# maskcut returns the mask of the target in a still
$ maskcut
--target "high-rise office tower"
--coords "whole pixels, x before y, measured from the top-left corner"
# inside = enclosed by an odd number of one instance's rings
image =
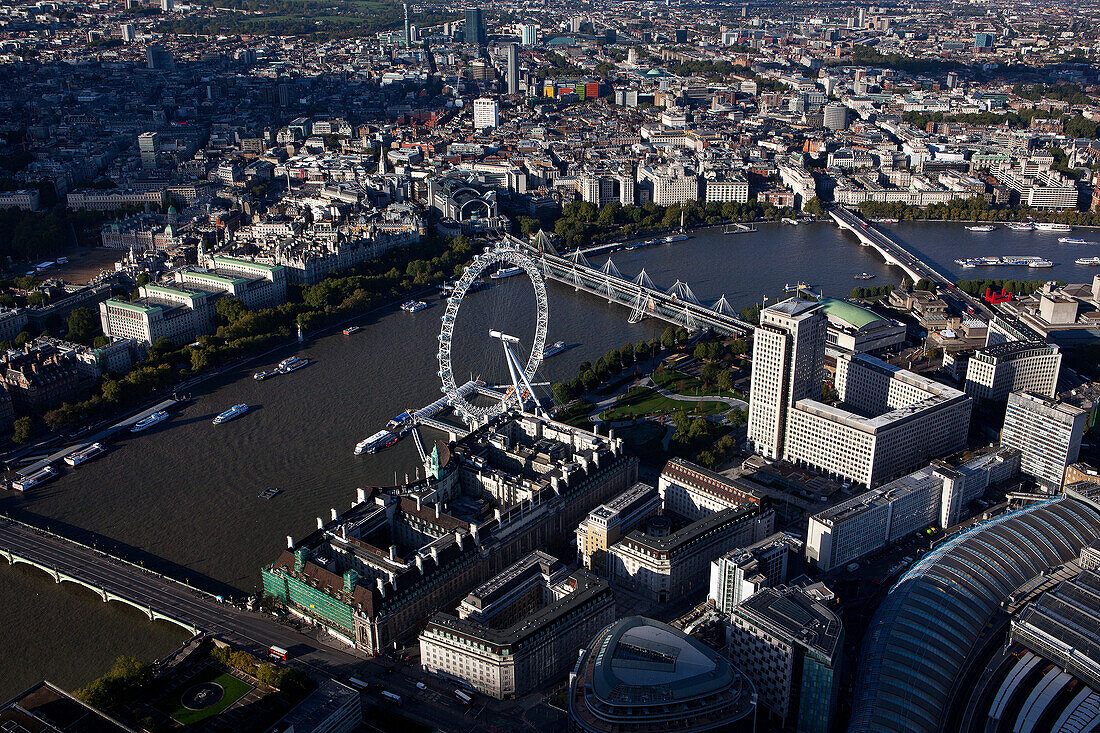
[[[403,3],[404,21],[405,44],[407,48],[413,41],[411,29],[410,25],[408,3]]]
[[[823,378],[825,344],[827,321],[824,310],[818,303],[792,298],[765,308],[760,314],[760,325],[756,328],[751,382],[752,390],[749,408],[748,439],[756,451],[769,458],[782,459],[787,408],[801,398],[820,398]]]
[[[128,43],[134,41],[136,37],[136,31],[135,26],[131,23],[125,23],[121,25],[121,37],[123,41]]]
[[[538,41],[538,36],[539,26],[536,24],[525,24],[520,26],[521,36],[521,41],[522,45],[527,46],[537,45]]]
[[[160,5],[162,13],[170,13],[174,11],[174,0],[161,0]]]
[[[828,104],[824,107],[823,120],[824,127],[829,130],[834,131],[844,130],[847,126],[848,107],[841,103],[836,102]]]
[[[473,118],[475,130],[482,130],[496,127],[499,123],[499,105],[495,100],[487,98],[480,98],[473,101]]]
[[[519,76],[518,53],[516,44],[508,44],[506,52],[506,76],[507,90],[508,94],[517,94],[519,91]]]
[[[1057,491],[1062,485],[1066,466],[1077,461],[1088,413],[1077,407],[1030,392],[1014,392],[1009,395],[1001,437],[1001,446],[1019,449],[1021,453],[1021,472],[1050,492]]]
[[[482,12],[480,8],[467,8],[465,11],[465,18],[464,39],[466,43],[481,45],[486,45],[486,34]]]
[[[156,159],[158,139],[158,133],[151,131],[143,133],[138,136],[138,146],[143,168],[148,170],[156,167]]]
[[[147,47],[147,68],[156,70],[169,71],[174,70],[174,59],[171,53],[159,45],[154,44]]]

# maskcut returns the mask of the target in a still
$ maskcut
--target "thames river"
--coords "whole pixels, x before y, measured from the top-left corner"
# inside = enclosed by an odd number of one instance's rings
[[[408,439],[376,456],[352,456],[352,446],[407,408],[422,406],[440,397],[436,352],[442,302],[432,298],[430,308],[414,314],[392,309],[359,320],[362,330],[348,337],[338,332],[274,354],[268,362],[238,369],[204,385],[191,401],[150,432],[119,438],[104,456],[24,495],[0,492],[0,508],[32,519],[81,528],[165,560],[174,574],[243,594],[258,591],[260,568],[275,559],[290,535],[301,537],[317,526],[315,518],[348,507],[358,486],[386,485],[418,470],[414,446]],[[845,296],[854,286],[896,283],[902,275],[831,224],[761,225],[756,233],[723,235],[720,229],[699,231],[690,241],[611,255],[620,272],[631,278],[643,267],[660,288],[682,279],[705,304],[724,294],[735,308],[781,296],[785,284],[804,280],[826,295]],[[161,624],[153,625],[127,606],[101,603],[94,595],[66,585],[58,586],[41,573],[0,563],[0,602],[9,612],[0,652],[0,701],[44,676],[72,689],[101,673],[122,652],[152,660],[184,640],[184,632]],[[961,224],[911,223],[885,228],[954,277],[1090,281],[1093,270],[1073,265],[1074,258],[1097,255],[1100,246],[1061,246],[1054,234],[966,231]],[[659,335],[667,325],[657,321],[627,324],[627,309],[556,283],[549,286],[549,342],[564,340],[571,348],[545,361],[540,379],[551,382],[573,377],[580,361],[596,359],[610,348]],[[488,328],[505,330],[530,345],[535,301],[527,279],[514,276],[466,297],[460,312],[453,351],[457,381],[478,377],[495,384],[506,380],[506,369],[499,342],[489,340]],[[1053,269],[997,268],[964,271],[953,263],[954,258],[1002,254],[1041,255],[1057,263]],[[251,379],[252,372],[292,353],[311,359],[309,367],[261,382]],[[240,401],[253,406],[241,419],[215,427],[210,419]],[[282,491],[268,501],[256,495],[269,486]],[[877,275],[872,281],[853,280],[860,271]]]

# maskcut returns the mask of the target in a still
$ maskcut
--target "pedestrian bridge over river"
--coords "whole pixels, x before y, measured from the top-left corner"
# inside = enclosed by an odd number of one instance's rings
[[[505,242],[532,257],[545,277],[620,304],[630,309],[628,320],[633,324],[647,317],[657,318],[690,330],[709,329],[726,336],[746,336],[754,330],[753,325],[737,317],[736,313],[724,296],[710,306],[699,301],[688,285],[678,280],[667,290],[658,289],[644,269],[633,278],[628,278],[619,271],[610,257],[600,269],[592,266],[585,257],[584,251],[577,250],[563,256],[558,254],[546,236],[541,235],[531,242],[506,234]]]

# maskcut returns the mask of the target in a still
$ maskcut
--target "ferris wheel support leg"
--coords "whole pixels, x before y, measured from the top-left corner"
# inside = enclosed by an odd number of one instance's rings
[[[526,373],[519,363],[515,355],[511,354],[512,359],[516,362],[517,369],[519,376],[527,390],[534,405],[534,412],[542,417],[546,417],[532,385],[528,378]],[[520,404],[522,410],[523,402],[521,391],[518,395]]]

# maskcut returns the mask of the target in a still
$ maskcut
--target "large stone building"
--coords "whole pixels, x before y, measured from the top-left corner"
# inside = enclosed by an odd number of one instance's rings
[[[945,528],[956,523],[963,517],[965,506],[980,496],[989,485],[1002,484],[1020,473],[1020,452],[1012,448],[1003,448],[954,467],[938,462],[880,487],[866,492],[811,516],[808,523],[805,558],[824,572],[841,567],[874,552],[912,532],[934,525]]]
[[[390,490],[360,490],[354,507],[340,516],[334,509],[330,522],[318,518],[318,529],[283,552],[277,561],[263,571],[264,593],[285,602],[292,611],[369,652],[378,653],[396,640],[408,638],[434,611],[454,604],[481,583],[537,549],[561,550],[578,522],[595,507],[637,482],[637,459],[624,455],[621,441],[531,415],[507,413],[450,445],[436,444],[424,480]]]
[[[749,504],[758,504],[762,497],[756,489],[744,481],[731,479],[698,465],[679,458],[672,458],[666,464],[659,477],[658,488],[666,513],[672,513],[691,521],[699,520],[716,512]]]
[[[607,550],[622,537],[650,517],[660,513],[663,499],[656,489],[640,481],[606,503],[595,508],[578,525],[576,533],[578,563],[602,577],[607,577]]]
[[[744,505],[715,512],[670,532],[668,518],[662,517],[663,523],[654,522],[645,530],[635,529],[608,550],[609,575],[612,585],[661,603],[679,598],[705,584],[710,563],[716,558],[733,549],[758,542],[774,532],[775,512],[755,504]]]
[[[181,285],[173,286],[151,283],[139,287],[139,298],[129,301],[111,298],[99,304],[102,332],[109,337],[123,339],[131,338],[150,346],[162,337],[178,345],[188,343],[200,335],[213,332],[214,304],[219,294],[199,288]]]
[[[473,590],[458,607],[457,614],[435,613],[419,636],[421,666],[429,672],[460,680],[482,693],[498,699],[517,698],[534,691],[566,673],[576,663],[576,651],[599,630],[614,620],[614,600],[607,582],[584,570],[570,571],[564,564],[543,552],[536,550]]]
[[[77,394],[80,387],[80,373],[72,354],[64,352],[50,343],[26,345],[22,351],[12,351],[0,355],[0,380],[10,396],[14,410],[22,412],[38,411],[57,407]]]
[[[841,403],[836,405],[820,402],[826,335],[825,308],[821,304],[792,298],[764,309],[755,338],[749,414],[748,437],[755,450],[765,456],[812,467],[869,487],[904,474],[936,458],[965,448],[972,400],[960,391],[864,354],[841,354],[836,361],[836,389]]]
[[[227,297],[237,298],[250,310],[272,308],[286,302],[287,277],[285,267],[255,262],[244,259],[215,255],[208,260],[205,268],[184,268],[176,273],[177,282],[213,292],[221,292]]]

